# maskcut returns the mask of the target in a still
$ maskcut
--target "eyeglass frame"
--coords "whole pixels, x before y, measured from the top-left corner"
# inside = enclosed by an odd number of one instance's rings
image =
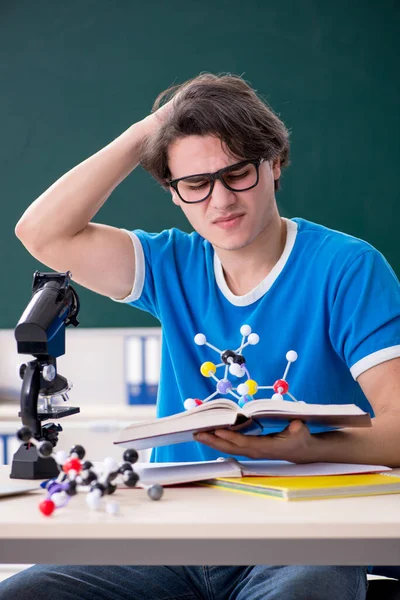
[[[200,173],[186,176],[166,181],[176,192],[181,200],[185,203],[190,204],[194,204],[203,202],[210,197],[213,191],[216,179],[220,181],[224,187],[230,191],[237,192],[247,191],[257,186],[259,182],[259,166],[267,159],[263,158],[253,159],[241,161],[223,168],[213,173]],[[210,189],[208,194],[202,200],[189,201],[184,199],[181,195],[178,189],[178,185],[179,181],[193,177],[199,177],[201,176],[205,176],[209,178],[210,184]],[[242,165],[246,165],[247,164],[253,164],[256,168],[256,172],[257,178],[255,184],[242,190],[236,190],[232,188],[223,180],[222,175],[226,172],[237,169]]]

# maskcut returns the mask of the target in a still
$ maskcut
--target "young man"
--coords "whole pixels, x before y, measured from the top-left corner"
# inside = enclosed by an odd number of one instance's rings
[[[168,92],[157,99],[154,112],[89,159],[67,173],[29,207],[18,224],[15,232],[33,256],[57,271],[71,270],[75,281],[95,291],[152,313],[162,322],[163,348],[158,405],[159,417],[181,411],[186,397],[207,398],[213,391],[212,380],[200,376],[199,365],[210,358],[210,349],[194,344],[193,337],[200,332],[216,347],[237,348],[240,342],[240,326],[247,324],[260,336],[260,343],[246,348],[246,360],[253,379],[267,386],[283,375],[286,351],[298,351],[298,360],[290,370],[290,390],[296,398],[315,403],[355,403],[375,415],[372,428],[310,435],[306,426],[297,420],[279,435],[255,437],[223,430],[196,436],[196,441],[157,449],[152,458],[159,461],[212,459],[225,454],[243,457],[282,459],[297,462],[329,461],[362,462],[400,466],[400,294],[398,281],[383,257],[366,242],[300,219],[282,219],[275,200],[282,168],[288,163],[288,134],[284,125],[240,77],[202,75],[173,90],[173,99],[158,109]],[[24,598],[32,588],[43,598],[85,598],[205,598],[210,588],[217,598],[301,600],[366,597],[366,580],[364,567],[66,567],[37,566],[0,585],[0,598]],[[140,163],[171,193],[173,202],[181,207],[195,231],[189,235],[173,229],[158,234],[121,230],[90,222],[116,186]]]

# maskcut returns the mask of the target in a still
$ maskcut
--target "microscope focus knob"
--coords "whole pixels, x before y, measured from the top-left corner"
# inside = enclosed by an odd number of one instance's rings
[[[19,375],[22,380],[24,377],[25,372],[27,367],[28,366],[24,363],[25,364],[20,365],[19,370]]]
[[[56,375],[56,370],[54,366],[50,364],[44,366],[42,372],[43,377],[46,381],[50,381],[49,382],[54,380]]]

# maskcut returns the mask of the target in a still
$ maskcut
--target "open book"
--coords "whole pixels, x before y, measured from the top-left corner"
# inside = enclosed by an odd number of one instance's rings
[[[311,433],[317,433],[343,427],[371,427],[370,415],[353,404],[341,405],[328,405],[308,404],[302,401],[296,402],[281,400],[254,400],[249,402],[242,408],[233,401],[226,399],[216,399],[205,403],[193,409],[166,417],[130,425],[121,431],[118,440],[113,443],[139,450],[189,441],[193,441],[193,433],[201,431],[211,431],[223,428],[231,429],[249,435],[260,435],[280,432],[288,425],[291,420],[300,419],[308,425]]]

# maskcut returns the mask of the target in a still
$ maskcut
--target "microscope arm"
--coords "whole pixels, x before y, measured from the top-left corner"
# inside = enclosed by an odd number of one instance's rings
[[[40,436],[41,430],[40,420],[38,419],[37,406],[38,398],[40,387],[40,369],[38,361],[34,360],[27,363],[24,367],[23,381],[21,390],[20,403],[21,414],[20,414],[23,425],[30,427],[33,433],[34,437]]]

